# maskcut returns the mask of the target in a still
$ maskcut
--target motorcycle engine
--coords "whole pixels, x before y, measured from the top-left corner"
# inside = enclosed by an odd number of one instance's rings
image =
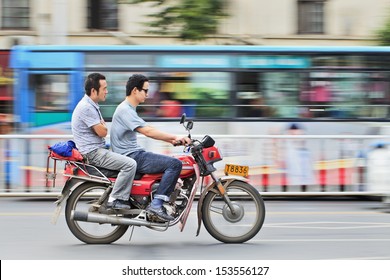
[[[150,201],[150,196],[136,195],[132,195],[132,198],[142,207],[140,208],[144,208],[149,204],[151,200]]]
[[[150,204],[151,200],[151,196],[149,195],[142,195],[132,194],[131,197],[139,204],[140,208],[144,209],[145,208]],[[156,183],[152,185],[152,194],[156,191],[159,185],[159,183]]]

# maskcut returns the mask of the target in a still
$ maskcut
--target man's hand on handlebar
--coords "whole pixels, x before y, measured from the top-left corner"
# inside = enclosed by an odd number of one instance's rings
[[[192,142],[190,138],[186,136],[184,137],[179,136],[174,140],[173,145],[176,146],[183,146],[181,145],[185,146],[191,144]]]

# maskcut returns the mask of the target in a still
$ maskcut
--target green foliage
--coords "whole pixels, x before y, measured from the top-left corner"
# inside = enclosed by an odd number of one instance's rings
[[[153,20],[147,24],[151,28],[148,32],[163,35],[174,35],[185,41],[200,41],[206,39],[208,36],[217,34],[218,30],[219,20],[228,15],[224,14],[224,7],[226,0],[178,0],[174,1],[164,0],[122,0],[121,3],[136,4],[148,2],[153,2],[155,7],[159,7],[159,13],[147,15]]]
[[[377,31],[376,36],[378,44],[382,46],[390,46],[390,16],[386,21],[385,25],[380,29]]]

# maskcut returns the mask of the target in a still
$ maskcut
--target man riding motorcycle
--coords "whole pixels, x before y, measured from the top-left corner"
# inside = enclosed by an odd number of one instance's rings
[[[173,157],[168,156],[145,151],[137,142],[137,132],[154,139],[164,141],[172,144],[181,143],[191,144],[191,140],[187,137],[178,136],[163,132],[147,124],[143,119],[139,117],[136,111],[136,107],[141,103],[145,102],[149,88],[149,82],[147,77],[139,74],[135,74],[128,78],[126,86],[126,98],[116,109],[113,115],[110,137],[112,149],[113,151],[129,157],[133,159],[137,162],[137,172],[142,174],[163,173],[162,179],[151,203],[147,208],[146,211],[157,216],[162,220],[170,221],[175,218],[168,214],[163,206],[163,202],[168,202],[170,195],[173,191],[180,174],[182,167],[181,161]]]

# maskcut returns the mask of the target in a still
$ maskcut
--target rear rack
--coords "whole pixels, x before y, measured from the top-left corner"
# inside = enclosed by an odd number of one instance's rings
[[[50,186],[49,185],[49,181],[52,181],[52,186],[54,189],[57,175],[57,161],[65,161],[65,165],[64,169],[63,176],[67,177],[102,183],[106,183],[110,184],[113,182],[109,178],[102,173],[98,168],[83,161],[77,161],[68,159],[65,157],[59,157],[55,155],[52,151],[49,151],[47,159],[46,172],[45,178],[46,180],[46,187]],[[88,168],[90,168],[99,175],[94,175],[89,173]],[[53,166],[53,168],[50,167]]]

